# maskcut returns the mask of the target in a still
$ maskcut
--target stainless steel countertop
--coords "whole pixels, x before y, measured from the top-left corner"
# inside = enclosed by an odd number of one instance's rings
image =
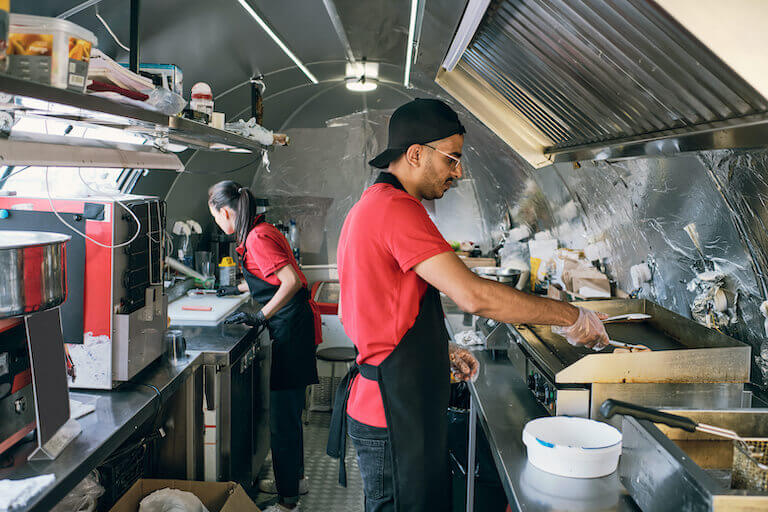
[[[26,507],[14,510],[27,512],[48,511],[90,472],[146,422],[152,419],[164,401],[175,392],[188,377],[203,361],[201,352],[189,351],[185,360],[175,365],[171,363],[164,357],[154,363],[133,380],[112,391],[74,391],[70,393],[72,399],[95,406],[95,411],[79,419],[83,431],[55,460],[27,462],[27,457],[34,447],[32,442],[19,445],[9,452],[14,461],[10,467],[0,468],[0,479],[17,480],[47,474],[55,475],[55,482],[32,500]]]
[[[521,511],[585,511],[596,510],[635,511],[639,510],[619,481],[617,473],[598,479],[574,479],[555,476],[537,469],[528,463],[525,446],[522,441],[522,432],[526,423],[535,418],[547,416],[547,412],[534,398],[523,379],[518,376],[507,359],[493,361],[489,351],[476,351],[475,355],[481,364],[477,381],[469,385],[478,409],[478,420],[487,436],[501,480],[510,503],[516,503]]]
[[[172,327],[183,331],[188,350],[202,352],[202,364],[227,366],[238,359],[251,345],[257,338],[255,329],[241,325],[221,325],[208,327],[194,326]]]
[[[257,338],[256,330],[241,324],[226,325],[222,323],[216,326],[177,326],[171,325],[170,328],[181,330],[184,334],[188,350],[203,352],[203,364],[227,366],[238,359],[251,345]],[[250,300],[240,306],[236,311],[242,311],[254,313],[260,309],[259,305]]]

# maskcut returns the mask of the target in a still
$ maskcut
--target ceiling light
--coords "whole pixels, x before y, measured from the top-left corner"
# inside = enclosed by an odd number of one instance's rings
[[[288,47],[282,41],[270,27],[248,3],[246,0],[237,0],[241,5],[257,22],[267,34],[299,68],[309,79],[312,83],[317,84],[318,80]]]
[[[412,64],[416,25],[416,21],[418,9],[418,0],[411,0],[411,7],[408,38],[407,45],[406,61],[405,66],[404,79],[403,83],[406,88],[410,88],[410,69]]]
[[[347,62],[345,74],[346,88],[351,91],[360,92],[368,92],[376,89],[379,75],[379,63],[363,61]]]
[[[452,71],[460,59],[475,33],[489,5],[490,0],[470,0],[466,8],[458,28],[442,65],[442,67],[448,71]]]

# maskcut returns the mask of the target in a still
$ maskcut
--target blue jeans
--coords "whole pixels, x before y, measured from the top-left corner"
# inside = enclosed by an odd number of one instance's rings
[[[395,510],[393,470],[391,449],[386,428],[374,427],[358,422],[347,415],[348,432],[357,453],[357,459],[362,478],[365,497],[365,512],[390,512]]]
[[[299,479],[304,476],[303,431],[301,415],[305,400],[305,386],[296,389],[278,390],[270,391],[270,434],[272,458],[276,487],[282,503],[291,504],[298,502],[299,490]]]

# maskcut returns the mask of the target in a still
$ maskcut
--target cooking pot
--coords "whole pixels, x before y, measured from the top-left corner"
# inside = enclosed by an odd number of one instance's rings
[[[57,233],[18,231],[0,231],[0,318],[4,318],[32,313],[55,307],[64,302],[67,293],[66,278],[66,242],[72,238],[67,235]]]

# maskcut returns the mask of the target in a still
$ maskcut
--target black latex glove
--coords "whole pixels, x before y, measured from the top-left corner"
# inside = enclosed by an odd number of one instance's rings
[[[255,314],[243,312],[237,312],[231,315],[224,320],[224,324],[244,324],[253,327],[259,327],[267,323],[267,321],[263,313],[260,311]]]
[[[222,286],[217,290],[216,295],[219,297],[225,296],[238,295],[241,293],[237,286]]]

